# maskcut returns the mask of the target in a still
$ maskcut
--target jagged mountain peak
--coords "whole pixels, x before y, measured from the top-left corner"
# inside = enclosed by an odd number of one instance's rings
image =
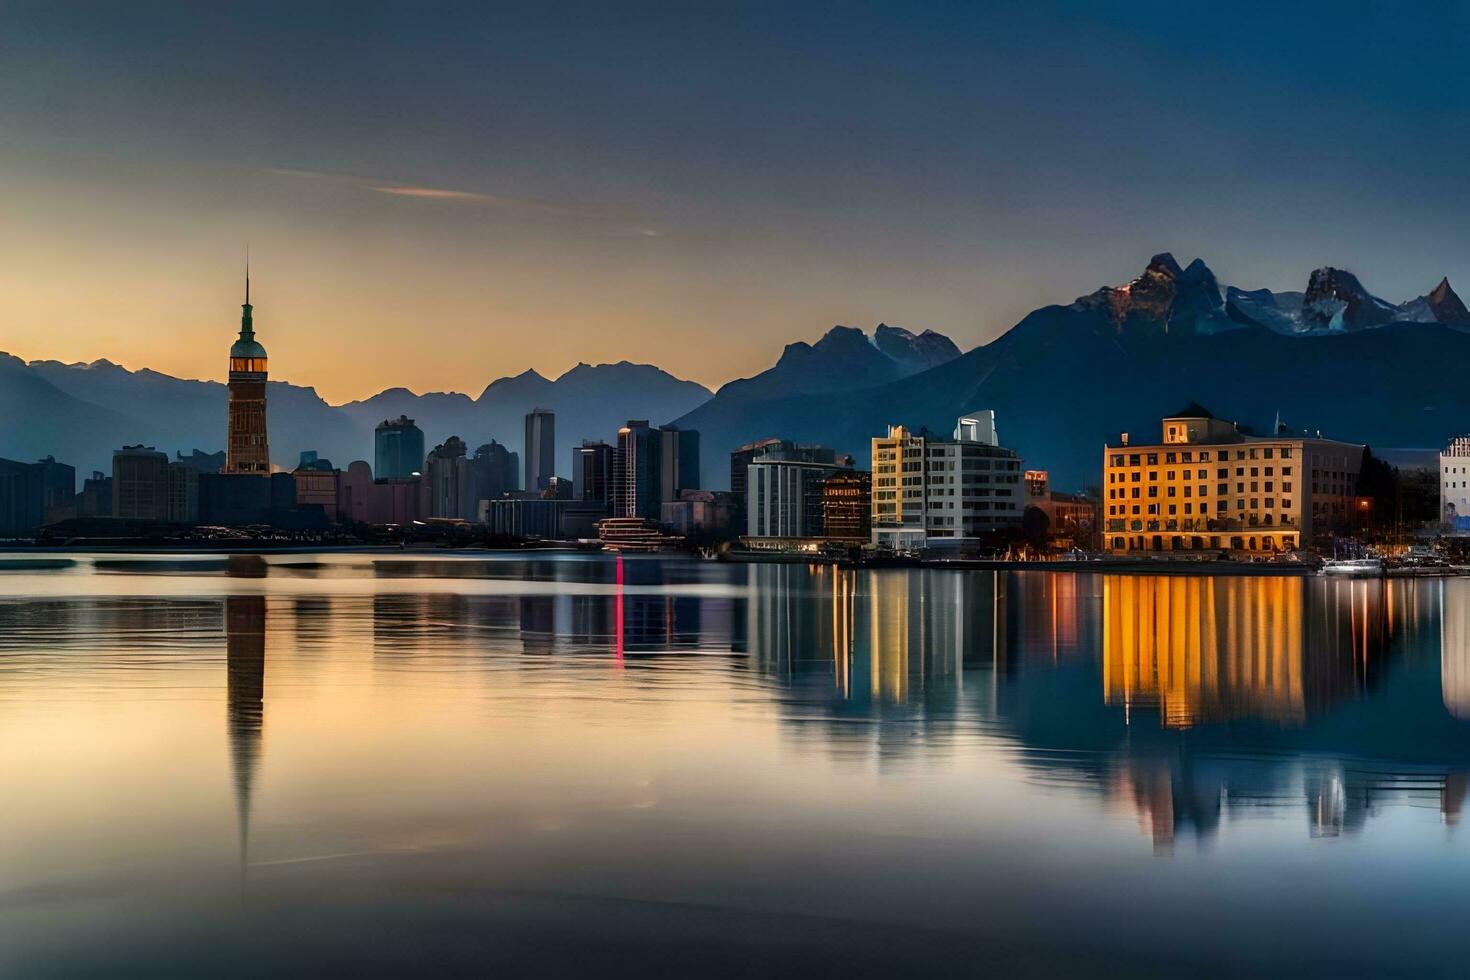
[[[1445,276],[1425,298],[1430,309],[1434,314],[1438,322],[1446,324],[1470,324],[1470,310],[1452,288]]]
[[[1187,268],[1181,268],[1170,252],[1154,254],[1140,276],[1118,286],[1105,287],[1078,299],[1073,305],[1080,309],[1102,312],[1118,334],[1133,336],[1158,336],[1177,333],[1210,333],[1222,328],[1228,323],[1218,281],[1203,259],[1195,258]]]
[[[1304,296],[1302,313],[1304,322],[1310,327],[1337,331],[1354,330],[1380,325],[1394,319],[1397,307],[1369,293],[1352,271],[1327,266],[1312,270]]]

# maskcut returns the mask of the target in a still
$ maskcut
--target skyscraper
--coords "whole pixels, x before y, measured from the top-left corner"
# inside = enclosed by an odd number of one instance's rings
[[[266,408],[267,355],[263,346],[255,340],[249,291],[249,278],[247,265],[239,339],[231,346],[229,366],[229,404],[226,473],[269,475],[270,471]]]
[[[573,480],[573,499],[580,502],[597,504],[607,508],[611,504],[612,489],[614,448],[604,442],[584,440],[581,445],[573,450],[572,476]]]
[[[536,408],[525,416],[525,441],[524,445],[525,487],[528,491],[543,491],[554,474],[555,433],[555,414],[549,410]]]
[[[420,470],[425,458],[425,436],[413,420],[401,414],[397,420],[384,420],[375,429],[375,474],[376,479],[399,480],[409,479]]]
[[[619,430],[617,452],[614,458],[613,498],[613,517],[639,517],[657,520],[660,514],[660,486],[661,432],[650,427],[648,420],[631,420]]]
[[[423,486],[428,499],[427,512],[430,517],[475,520],[477,515],[468,514],[470,507],[468,499],[470,488],[469,465],[464,442],[457,436],[450,436],[444,443],[435,447],[426,458],[423,471]]]
[[[683,490],[699,489],[699,433],[694,430],[683,430],[673,425],[663,425],[659,429],[660,447],[659,475],[660,479],[660,502],[672,502],[680,500]]]

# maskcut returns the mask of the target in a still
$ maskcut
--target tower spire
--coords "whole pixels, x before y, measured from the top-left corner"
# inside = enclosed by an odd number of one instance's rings
[[[250,301],[249,250],[247,243],[245,261],[245,294],[242,306],[242,314],[240,334],[242,340],[253,340],[253,321],[252,312],[253,308]]]

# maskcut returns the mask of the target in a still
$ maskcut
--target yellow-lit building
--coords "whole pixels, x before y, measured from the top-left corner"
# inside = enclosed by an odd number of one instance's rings
[[[1357,481],[1366,447],[1317,437],[1282,435],[1256,437],[1194,405],[1162,421],[1162,443],[1154,445],[1132,445],[1125,433],[1118,444],[1106,446],[1103,457],[1104,549],[1116,554],[1205,550],[1265,554],[1298,549],[1354,519]]]

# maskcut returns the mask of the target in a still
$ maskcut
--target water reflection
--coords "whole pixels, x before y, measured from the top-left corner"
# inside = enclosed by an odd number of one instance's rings
[[[452,670],[455,690],[493,692],[513,678],[548,704],[561,699],[657,696],[700,713],[722,700],[773,722],[779,738],[816,759],[914,774],[984,758],[990,779],[1021,778],[1033,792],[1090,800],[1093,809],[1128,815],[1162,853],[1186,839],[1209,843],[1237,820],[1291,818],[1312,838],[1353,836],[1385,812],[1432,809],[1452,829],[1464,810],[1470,766],[1470,581],[1329,581],[1291,577],[1134,576],[849,569],[793,565],[718,566],[705,563],[593,558],[272,560],[239,555],[191,566],[169,560],[138,573],[151,594],[110,595],[132,572],[124,559],[104,559],[92,571],[39,569],[0,599],[0,700],[64,695],[82,674],[94,689],[106,689],[124,669],[130,685],[157,683],[170,672],[216,666],[221,621],[226,655],[227,735],[242,871],[248,862],[252,804],[262,758],[267,654],[302,678],[330,677],[348,661],[397,684]],[[239,592],[200,595],[212,575]],[[614,678],[638,676],[643,686],[617,687]],[[334,587],[361,580],[368,591]]]
[[[255,782],[260,764],[264,723],[264,692],[266,603],[262,595],[229,596],[225,601],[227,701],[227,728],[238,828],[241,883],[243,889],[247,864],[251,812]]]

